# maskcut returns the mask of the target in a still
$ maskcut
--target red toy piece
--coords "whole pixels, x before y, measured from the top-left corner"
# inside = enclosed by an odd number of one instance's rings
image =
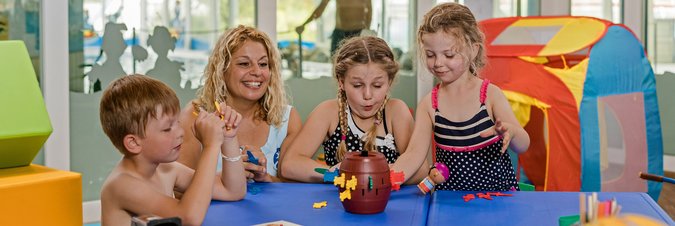
[[[510,197],[514,195],[510,194],[509,194],[498,192],[489,192],[486,194],[496,196],[506,196]]]
[[[390,179],[392,186],[392,190],[396,191],[400,190],[400,186],[404,181],[404,173],[402,172],[395,172],[394,170],[390,170]]]
[[[473,199],[475,199],[475,195],[471,194],[466,194],[468,195],[464,195],[463,198],[465,202],[467,202]]]
[[[485,194],[483,193],[479,193],[476,195],[480,198],[483,198],[488,200],[492,200],[492,198],[489,193]]]

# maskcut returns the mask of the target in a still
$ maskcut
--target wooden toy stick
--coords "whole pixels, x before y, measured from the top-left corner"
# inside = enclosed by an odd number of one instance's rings
[[[665,182],[673,184],[675,184],[675,179],[667,177],[651,174],[640,172],[640,178],[647,180],[655,181],[660,182]]]

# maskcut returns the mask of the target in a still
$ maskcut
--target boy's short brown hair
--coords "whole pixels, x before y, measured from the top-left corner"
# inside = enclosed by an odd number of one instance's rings
[[[157,118],[157,106],[161,107],[164,114],[175,115],[180,111],[179,101],[175,93],[169,86],[158,80],[145,75],[135,74],[133,75],[123,76],[115,80],[104,90],[100,103],[100,119],[103,130],[117,149],[124,154],[129,154],[124,146],[123,139],[127,134],[134,134],[143,137],[145,136],[145,127],[150,117]]]

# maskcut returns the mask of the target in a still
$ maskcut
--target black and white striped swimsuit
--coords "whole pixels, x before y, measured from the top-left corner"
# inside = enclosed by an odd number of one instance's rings
[[[450,176],[447,181],[436,186],[436,189],[443,190],[478,191],[499,191],[518,190],[518,186],[508,152],[500,153],[503,144],[501,136],[481,137],[479,134],[494,127],[494,123],[488,113],[485,103],[489,81],[484,79],[480,92],[480,111],[469,120],[462,122],[452,122],[441,115],[438,109],[438,84],[432,91],[432,105],[435,110],[434,139],[436,146],[434,156],[437,161],[446,164],[450,170]]]

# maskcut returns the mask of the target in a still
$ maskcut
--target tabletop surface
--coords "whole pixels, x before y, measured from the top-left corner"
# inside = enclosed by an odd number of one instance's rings
[[[438,191],[433,194],[429,211],[427,225],[469,225],[473,226],[486,225],[558,225],[558,219],[563,216],[579,215],[579,192],[504,192],[514,195],[510,197],[495,197],[491,200],[478,198],[465,202],[462,197],[467,194],[477,194],[477,192],[462,192]],[[621,213],[634,213],[644,215],[657,220],[662,221],[669,225],[675,225],[673,221],[646,193],[628,192],[598,192],[598,200],[602,201],[616,198],[618,204],[622,206]]]
[[[366,215],[348,213],[344,209],[340,201],[337,187],[329,184],[279,183],[255,183],[248,185],[260,189],[257,194],[247,193],[244,200],[236,202],[228,202],[212,201],[203,223],[204,226],[215,225],[253,225],[282,220],[300,225],[345,225],[349,224],[368,225],[424,225],[428,215],[430,196],[421,194],[416,186],[403,186],[400,191],[393,191],[386,208],[382,213]],[[327,206],[320,209],[313,209],[313,203],[327,201]]]

